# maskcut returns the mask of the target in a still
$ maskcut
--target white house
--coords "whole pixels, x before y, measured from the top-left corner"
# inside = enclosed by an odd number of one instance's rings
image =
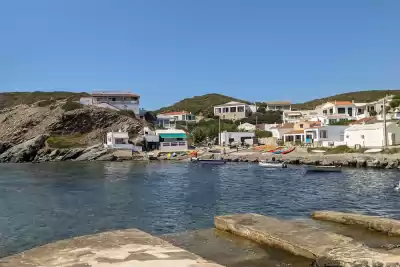
[[[252,124],[248,123],[242,123],[244,124],[240,124],[238,127],[239,130],[247,131],[252,132],[250,131],[254,131],[256,130],[256,126]]]
[[[358,124],[352,125],[345,130],[345,141],[348,147],[353,147],[357,147],[355,146],[370,148],[378,148],[384,146],[384,126],[383,122],[379,122],[371,124]],[[400,145],[400,126],[395,122],[388,122],[386,126],[387,138],[387,145]]]
[[[176,125],[176,122],[185,122],[192,123],[196,122],[196,116],[186,111],[180,111],[178,112],[171,112],[161,113],[157,115],[157,120],[156,124],[160,127],[162,127],[168,129],[174,129]]]
[[[156,130],[156,135],[158,135],[160,140],[159,147],[160,152],[181,152],[188,151],[188,145],[186,132],[182,130],[178,129],[167,129],[165,130]]]
[[[284,124],[279,124],[275,126],[271,127],[270,127],[268,131],[269,131],[272,133],[272,137],[274,137],[280,140],[281,139],[283,139],[284,134],[288,133],[289,132],[294,130],[294,123],[282,123]]]
[[[220,117],[222,119],[235,120],[239,120],[247,117],[251,114],[251,110],[250,105],[247,104],[234,101],[232,101],[222,105],[214,106],[214,115]]]
[[[106,136],[106,141],[104,145],[104,147],[112,149],[131,150],[135,149],[134,148],[133,144],[129,144],[128,139],[129,141],[129,136],[127,132],[124,132],[120,131],[118,132],[108,132]]]
[[[238,144],[246,144],[253,145],[253,141],[255,137],[255,133],[253,132],[229,132],[225,131],[221,133],[220,134],[220,139],[221,145],[226,145],[230,144],[234,142]]]
[[[92,92],[91,97],[84,97],[80,98],[80,104],[85,105],[90,105],[104,108],[108,108],[116,110],[132,110],[135,114],[139,114],[139,104],[140,96],[129,92],[122,92],[104,91],[100,92]]]
[[[312,143],[317,144],[324,147],[333,146],[345,145],[344,134],[345,130],[349,126],[337,125],[323,125],[325,126],[320,126],[304,129],[305,141],[307,143]]]
[[[291,109],[291,102],[287,101],[275,101],[273,102],[265,102],[266,106],[266,110],[269,111],[269,110],[274,111],[290,111]]]

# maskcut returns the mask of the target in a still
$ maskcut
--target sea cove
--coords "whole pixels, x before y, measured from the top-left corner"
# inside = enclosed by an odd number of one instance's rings
[[[400,218],[399,192],[393,191],[393,186],[398,180],[397,171],[364,169],[347,169],[338,174],[308,175],[301,166],[286,169],[266,170],[254,164],[242,163],[229,163],[224,166],[203,166],[187,163],[155,162],[146,164],[130,162],[63,162],[59,163],[27,164],[3,164],[0,176],[0,191],[2,198],[0,205],[0,231],[2,235],[0,246],[1,256],[7,256],[34,247],[57,240],[116,229],[137,228],[155,235],[178,233],[188,230],[208,229],[213,227],[213,217],[217,215],[253,212],[283,218],[302,218],[309,217],[312,211],[325,209],[356,212]]]

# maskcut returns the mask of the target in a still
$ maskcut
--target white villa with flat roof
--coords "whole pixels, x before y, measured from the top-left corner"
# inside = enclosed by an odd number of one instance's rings
[[[289,101],[274,101],[270,102],[265,102],[266,106],[266,110],[269,111],[269,110],[274,111],[290,111],[291,109],[291,104],[293,104]]]
[[[139,112],[140,97],[139,95],[128,92],[101,91],[96,91],[91,93],[91,97],[82,97],[79,102],[83,105],[89,105],[117,110],[130,110],[137,114],[138,116]]]
[[[251,110],[250,105],[247,104],[234,101],[232,101],[222,105],[214,106],[214,115],[219,117],[222,119],[235,120],[239,120],[247,117],[251,114]]]

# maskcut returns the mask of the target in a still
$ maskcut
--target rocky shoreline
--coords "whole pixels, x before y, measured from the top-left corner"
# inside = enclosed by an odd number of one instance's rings
[[[46,140],[49,135],[43,134],[20,144],[13,146],[7,143],[0,143],[0,163],[13,163],[32,162],[36,163],[43,162],[68,161],[120,161],[125,159],[115,156],[113,152],[103,147],[101,143],[85,148],[76,148],[54,149],[46,146]],[[274,157],[289,164],[298,165],[319,165],[324,166],[339,165],[344,167],[361,168],[390,169],[400,169],[400,154],[381,154],[369,155],[353,153],[343,154],[319,155],[307,153],[293,153],[285,155],[275,155],[252,151],[244,151],[246,152],[231,153],[223,156],[229,162],[251,162],[256,163],[261,161],[270,160]],[[182,161],[189,160],[189,156],[177,157],[177,161]],[[156,160],[166,160],[166,157],[160,156]],[[136,158],[140,160],[146,159],[142,156]],[[207,154],[201,156],[207,158]]]

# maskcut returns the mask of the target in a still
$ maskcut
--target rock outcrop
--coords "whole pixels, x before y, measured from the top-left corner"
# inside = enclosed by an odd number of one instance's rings
[[[13,163],[22,162],[29,162],[34,160],[38,152],[45,144],[45,142],[49,135],[42,134],[30,140],[26,141],[7,150],[4,153],[0,154],[0,162],[15,162]]]

